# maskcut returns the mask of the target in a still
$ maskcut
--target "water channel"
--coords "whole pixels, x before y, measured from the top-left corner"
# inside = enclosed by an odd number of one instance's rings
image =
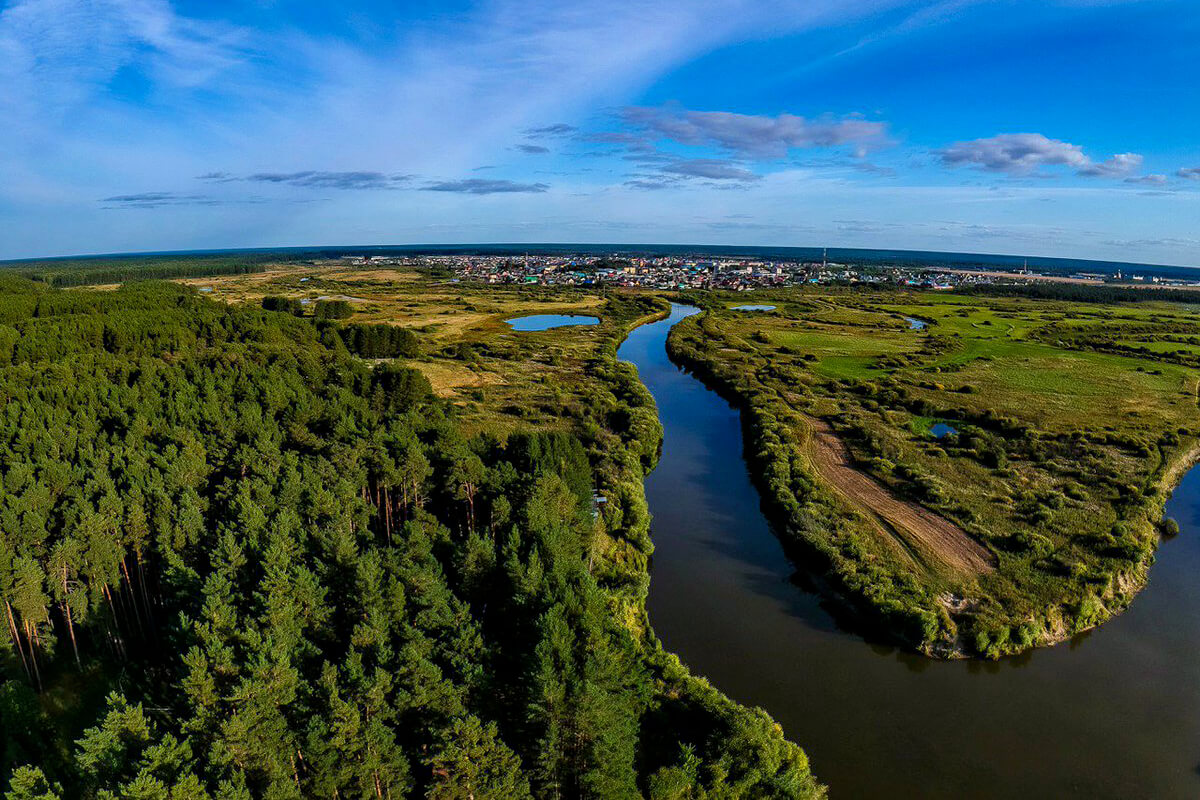
[[[618,356],[635,364],[658,404],[665,435],[661,462],[646,482],[655,546],[649,600],[650,621],[667,648],[737,701],[763,707],[808,754],[818,778],[829,785],[831,798],[1196,798],[1200,794],[1200,469],[1191,471],[1176,491],[1167,510],[1180,524],[1182,535],[1163,544],[1148,587],[1124,615],[1070,642],[998,662],[938,662],[872,643],[839,627],[819,597],[797,585],[797,574],[765,520],[742,458],[742,436],[737,411],[669,361],[664,347],[669,328],[696,310],[676,304],[669,319],[637,328],[621,347]]]

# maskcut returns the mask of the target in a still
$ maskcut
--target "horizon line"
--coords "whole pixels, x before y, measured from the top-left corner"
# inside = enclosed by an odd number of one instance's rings
[[[558,248],[568,251],[574,248],[652,251],[656,249],[689,250],[719,249],[728,251],[749,250],[773,250],[784,251],[819,250],[947,256],[1001,259],[1034,259],[1047,262],[1080,262],[1140,267],[1197,270],[1200,264],[1174,264],[1026,254],[847,246],[747,244],[612,242],[497,242],[382,244],[353,244],[291,245],[134,251],[35,256],[0,259],[0,268],[23,264],[51,261],[99,260],[161,256],[235,255],[241,253],[267,254],[272,253],[339,250],[356,251],[377,249],[407,250],[417,254],[442,250],[466,250],[509,249],[525,247]]]

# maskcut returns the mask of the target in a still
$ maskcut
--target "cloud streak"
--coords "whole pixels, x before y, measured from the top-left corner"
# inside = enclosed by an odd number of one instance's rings
[[[575,126],[563,123],[557,123],[549,125],[524,129],[523,133],[530,138],[541,138],[558,137],[570,135],[574,133],[578,130]]]
[[[302,188],[352,190],[374,190],[399,188],[413,180],[411,175],[393,175],[372,171],[353,171],[339,172],[313,171],[309,170],[289,173],[275,173],[267,172],[251,174],[242,180],[253,182],[288,185]]]
[[[103,198],[100,202],[107,208],[125,208],[150,209],[168,206],[217,206],[234,204],[257,203],[266,202],[260,198],[234,199],[217,198],[206,195],[184,194],[173,192],[145,192],[141,193],[120,195]]]
[[[479,195],[525,193],[545,193],[550,187],[544,183],[521,183],[508,180],[470,179],[434,182],[422,187],[422,191],[427,191]]]
[[[1147,174],[1139,176],[1133,176],[1125,178],[1125,183],[1155,186],[1164,186],[1167,182],[1167,176],[1160,174]]]
[[[702,159],[684,159],[670,163],[662,167],[661,171],[666,174],[723,181],[752,182],[761,180],[761,176],[727,161],[716,159]]]

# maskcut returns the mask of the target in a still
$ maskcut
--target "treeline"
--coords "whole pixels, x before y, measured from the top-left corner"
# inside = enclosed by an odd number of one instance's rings
[[[419,353],[419,343],[417,335],[409,329],[387,324],[348,324],[334,327],[346,347],[351,353],[366,358],[411,358]]]
[[[1070,283],[1054,281],[1040,281],[1020,284],[982,284],[960,287],[960,293],[987,296],[1005,296],[1092,303],[1149,302],[1162,302],[1195,303],[1200,302],[1200,292],[1193,290],[1152,287],[1140,288],[1125,286]]]
[[[611,482],[643,467],[642,445],[600,426],[580,431],[467,436],[419,372],[389,364],[372,369],[347,355],[340,336],[288,315],[209,302],[181,286],[148,283],[92,295],[13,286],[0,299],[9,357],[0,359],[0,486],[0,596],[6,632],[0,650],[0,788],[9,800],[69,798],[534,797],[807,797],[819,794],[804,757],[762,713],[743,710],[688,674],[638,625],[614,613],[614,587],[630,586],[629,561],[613,561],[610,550],[648,552],[644,505]],[[610,494],[612,510],[596,510],[595,491]]]
[[[349,318],[353,313],[353,308],[347,300],[317,300],[311,303],[314,318],[324,320],[335,320]],[[264,309],[301,316],[305,314],[306,305],[310,301],[274,295],[269,295],[262,298],[261,304]]]
[[[314,305],[314,317],[321,331],[332,331],[338,336],[349,352],[365,358],[378,358],[415,357],[419,351],[419,343],[417,335],[409,329],[387,324],[359,324],[331,325],[330,321],[348,318],[354,311],[347,301],[317,301]],[[304,314],[305,307],[299,299],[276,296],[265,296],[260,304],[266,310],[300,316]]]
[[[243,254],[234,256],[152,256],[49,260],[10,262],[2,267],[3,271],[58,287],[64,287],[122,283],[130,281],[207,277],[256,273],[265,271],[267,263],[274,260],[263,254]]]

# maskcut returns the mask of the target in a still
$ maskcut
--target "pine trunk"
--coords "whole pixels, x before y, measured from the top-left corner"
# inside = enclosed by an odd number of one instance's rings
[[[32,674],[27,660],[25,654],[19,631],[16,625],[14,616],[9,602],[6,599],[5,603],[10,633],[20,657],[24,669],[28,678],[32,680]]]

